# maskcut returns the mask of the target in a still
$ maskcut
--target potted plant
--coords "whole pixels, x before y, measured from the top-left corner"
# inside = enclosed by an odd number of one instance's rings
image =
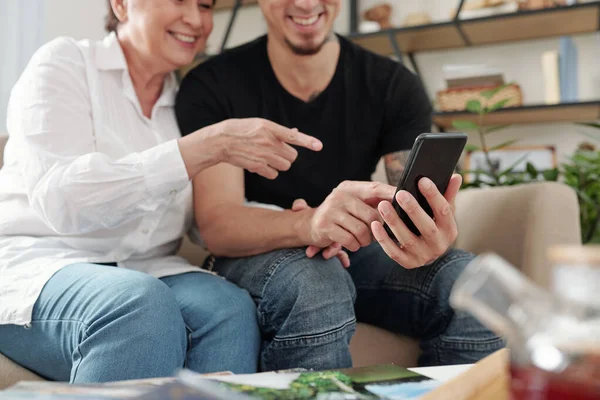
[[[492,104],[483,104],[478,100],[470,100],[466,106],[467,111],[477,114],[477,123],[465,120],[459,120],[453,121],[453,127],[460,130],[478,132],[480,145],[468,144],[465,149],[467,152],[478,151],[483,152],[488,169],[478,169],[463,171],[461,173],[465,182],[463,188],[490,186],[502,186],[519,184],[543,179],[553,181],[557,180],[559,174],[558,169],[554,169],[538,171],[532,163],[526,163],[526,171],[515,171],[516,167],[523,162],[527,155],[523,156],[507,168],[501,170],[492,160],[490,153],[494,151],[503,149],[516,143],[519,139],[512,139],[492,147],[487,146],[487,137],[490,133],[505,129],[509,125],[485,126],[484,122],[486,115],[503,108],[511,99],[507,98]],[[501,91],[513,83],[509,83],[481,92],[480,96],[488,101]],[[468,181],[464,178],[468,175],[474,177]]]
[[[477,131],[480,145],[468,144],[464,151],[482,151],[488,168],[484,170],[480,169],[461,171],[464,179],[467,175],[475,177],[463,185],[462,189],[490,186],[501,186],[521,184],[542,181],[560,181],[574,189],[577,194],[579,202],[582,239],[583,243],[600,243],[600,151],[591,144],[587,143],[582,144],[568,159],[557,168],[545,170],[539,170],[532,164],[527,161],[525,171],[515,171],[516,167],[523,162],[527,154],[507,168],[501,170],[493,162],[490,156],[490,152],[508,147],[516,143],[518,139],[512,139],[490,148],[487,144],[487,135],[505,128],[509,125],[493,126],[486,127],[484,123],[486,115],[504,107],[510,99],[504,99],[494,104],[489,105],[477,100],[472,100],[467,103],[467,111],[477,114],[477,123],[471,121],[461,120],[453,121],[454,128],[465,131]],[[509,84],[479,93],[483,98],[489,100]],[[592,123],[587,123],[582,125],[600,128],[600,124]]]

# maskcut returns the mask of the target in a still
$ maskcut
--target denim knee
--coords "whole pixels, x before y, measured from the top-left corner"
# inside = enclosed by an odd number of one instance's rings
[[[449,303],[449,298],[453,285],[475,255],[459,250],[452,250],[436,261],[433,266],[435,272],[430,283],[429,294],[433,300],[426,319],[426,337],[423,338],[422,347],[424,351],[419,361],[419,365],[442,365],[475,362],[499,349],[504,346],[504,341],[472,316],[463,312],[456,312]]]
[[[126,274],[123,279],[107,288],[105,293],[107,301],[102,310],[98,310],[97,316],[88,328],[88,333],[106,334],[111,336],[103,338],[108,343],[125,341],[124,348],[130,347],[142,351],[151,351],[155,356],[157,362],[165,364],[165,373],[169,374],[174,371],[173,367],[183,366],[187,345],[187,335],[180,309],[172,292],[164,283],[157,279],[148,275],[140,273]]]
[[[356,291],[350,276],[337,259],[324,260],[320,255],[311,259],[306,257],[303,249],[289,250],[273,267],[267,283],[264,288],[263,298],[260,303],[259,312],[263,329],[274,334],[274,340],[297,340],[326,341],[355,329],[354,305]]]
[[[238,325],[242,328],[255,330],[258,332],[257,312],[256,305],[247,291],[242,289],[232,284],[226,288],[221,298],[217,299],[219,304],[215,304],[219,309],[218,316],[222,322],[232,325]]]
[[[425,308],[423,318],[424,330],[428,337],[436,336],[446,328],[454,314],[454,311],[449,302],[449,297],[453,286],[457,279],[462,273],[469,262],[474,258],[473,254],[460,250],[452,249],[445,254],[428,267],[423,268],[431,268],[427,286],[425,290],[430,301],[428,307]]]

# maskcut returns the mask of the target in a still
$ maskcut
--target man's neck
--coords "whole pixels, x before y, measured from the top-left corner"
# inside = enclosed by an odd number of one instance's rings
[[[298,55],[292,52],[288,45],[274,39],[269,39],[267,47],[269,59],[276,76],[281,85],[291,94],[307,102],[314,100],[321,92],[325,90],[333,78],[338,62],[340,51],[340,44],[336,36],[332,33],[330,37],[320,50],[319,52],[313,55]]]

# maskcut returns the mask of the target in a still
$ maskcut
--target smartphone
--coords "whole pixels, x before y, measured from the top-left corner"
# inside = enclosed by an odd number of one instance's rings
[[[441,193],[445,193],[451,177],[454,172],[467,141],[467,135],[463,133],[423,133],[417,137],[412,148],[402,175],[398,183],[396,193],[401,190],[409,191],[423,209],[433,218],[433,212],[427,201],[418,188],[418,183],[421,178],[426,177],[433,181]],[[397,202],[394,195],[392,206],[405,224],[415,235],[420,236],[420,232],[406,213]],[[389,237],[398,242],[388,225],[384,225]]]

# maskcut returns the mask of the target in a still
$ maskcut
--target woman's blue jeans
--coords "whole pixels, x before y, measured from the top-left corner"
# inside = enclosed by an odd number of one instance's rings
[[[86,383],[168,376],[184,366],[198,372],[232,371],[236,373],[251,373],[257,370],[260,342],[256,308],[248,293],[220,277],[200,272],[187,273],[158,279],[137,271],[93,264],[75,264],[58,271],[45,286],[34,307],[32,322],[28,326],[0,325],[0,352],[17,363],[50,380]]]

